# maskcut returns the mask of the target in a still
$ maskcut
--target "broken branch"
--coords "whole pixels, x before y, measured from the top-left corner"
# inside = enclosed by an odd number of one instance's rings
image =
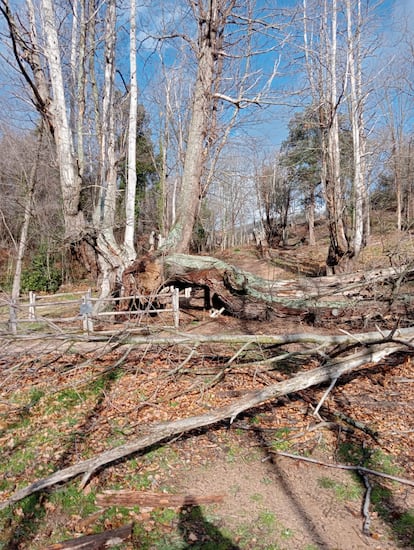
[[[247,393],[239,400],[226,406],[202,415],[153,425],[150,433],[128,443],[104,452],[93,458],[78,463],[56,472],[48,477],[39,480],[17,491],[8,499],[0,503],[0,510],[23,499],[32,494],[73,478],[84,473],[82,485],[84,486],[91,475],[99,469],[108,464],[154,445],[169,438],[195,429],[212,425],[229,418],[231,423],[241,413],[264,402],[320,384],[328,382],[368,363],[375,363],[387,356],[401,349],[401,346],[387,344],[385,348],[379,345],[372,346],[357,354],[353,354],[324,366],[298,374],[287,380],[256,390]]]
[[[347,465],[335,463],[329,463],[311,458],[293,454],[281,451],[269,450],[270,453],[285,457],[303,461],[310,463],[315,464],[326,467],[360,472],[361,475],[368,474],[377,476],[393,481],[406,485],[414,487],[414,481],[404,478],[369,469],[361,466]]]

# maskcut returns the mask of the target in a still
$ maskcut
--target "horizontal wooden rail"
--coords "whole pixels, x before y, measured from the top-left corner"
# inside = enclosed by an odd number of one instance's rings
[[[17,326],[22,323],[44,322],[49,323],[66,323],[81,320],[84,332],[94,332],[93,321],[102,318],[116,318],[117,316],[130,317],[135,316],[140,318],[149,313],[154,314],[172,313],[175,328],[179,328],[179,302],[180,290],[172,287],[170,290],[151,295],[135,295],[105,298],[93,297],[90,290],[82,293],[77,291],[68,294],[78,294],[82,297],[60,301],[55,300],[56,296],[67,296],[66,293],[39,296],[33,292],[29,292],[29,301],[14,303],[3,298],[4,306],[9,308],[9,328],[13,333],[17,333]],[[98,302],[102,304],[120,302],[125,300],[141,302],[141,308],[134,310],[93,312],[93,304]],[[48,314],[53,316],[53,311],[43,314],[39,314],[39,308],[64,308],[72,306],[71,316],[49,317]],[[166,302],[170,300],[171,306],[161,309],[149,308],[154,301]],[[80,312],[73,316],[73,307],[78,307]],[[28,310],[28,317],[22,317],[24,310]],[[189,291],[184,290],[183,295],[188,297]]]

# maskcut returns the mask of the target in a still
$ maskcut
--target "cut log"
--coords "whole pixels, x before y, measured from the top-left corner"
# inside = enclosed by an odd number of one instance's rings
[[[186,495],[158,493],[143,491],[121,490],[108,490],[96,495],[96,504],[101,507],[122,506],[126,507],[141,506],[155,508],[164,508],[169,507],[176,508],[186,506],[197,506],[223,502],[225,495],[221,494],[211,495]]]
[[[214,410],[202,415],[153,425],[149,427],[150,433],[128,443],[107,451],[93,458],[78,463],[56,472],[27,486],[20,489],[7,499],[0,503],[0,510],[23,499],[32,494],[73,478],[84,473],[81,485],[85,486],[91,475],[99,469],[108,464],[132,454],[145,449],[174,436],[200,428],[212,425],[229,418],[231,423],[240,414],[271,399],[290,394],[320,384],[328,382],[345,374],[363,365],[377,362],[389,355],[406,348],[405,345],[392,344],[387,342],[382,345],[373,345],[359,352],[341,358],[337,358],[327,365],[298,374],[287,380],[256,390],[248,392],[240,399],[224,407]]]
[[[109,530],[95,535],[88,535],[53,544],[47,547],[46,550],[102,550],[108,548],[118,547],[131,536],[132,532],[133,524],[132,524],[115,529]]]

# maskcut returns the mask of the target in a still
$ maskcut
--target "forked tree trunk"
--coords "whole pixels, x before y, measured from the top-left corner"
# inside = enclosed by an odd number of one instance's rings
[[[326,140],[325,144],[326,149],[324,157],[326,163],[324,184],[330,236],[330,243],[327,260],[327,272],[335,273],[347,270],[346,262],[349,255],[349,249],[345,223],[345,209],[343,193],[343,186],[341,180],[338,112],[340,101],[338,97],[337,70],[337,57],[338,53],[337,42],[337,23],[338,11],[337,0],[332,0],[330,35],[326,29],[326,55],[325,60],[328,67],[326,81],[323,86],[325,93],[325,114]],[[328,19],[328,15],[326,11],[323,18]]]
[[[214,0],[197,2],[190,0],[189,2],[196,18],[196,24],[198,29],[197,46],[197,71],[191,106],[191,115],[186,144],[186,149],[180,191],[178,199],[175,220],[163,245],[163,251],[184,253],[189,251],[195,221],[199,210],[201,199],[206,190],[202,185],[202,177],[208,155],[209,143],[214,137],[217,113],[217,104],[218,98],[215,92],[219,86],[222,67],[222,44],[224,29],[228,19],[235,4],[235,0]]]
[[[97,232],[97,246],[100,269],[100,298],[106,298],[113,292],[116,287],[123,269],[124,261],[121,248],[118,243],[114,233],[116,212],[117,181],[117,164],[115,148],[115,117],[114,108],[115,80],[116,13],[116,0],[108,0],[105,24],[105,44],[104,87],[101,123],[102,127],[100,159],[100,184],[98,201],[94,213],[94,225]],[[99,311],[103,305],[99,300],[95,305],[95,310]]]
[[[355,261],[359,256],[363,247],[367,244],[369,221],[368,209],[369,209],[365,169],[366,164],[364,160],[365,142],[363,123],[363,109],[364,101],[362,95],[362,88],[360,39],[362,21],[360,0],[357,4],[357,20],[355,24],[350,0],[346,0],[347,29],[348,43],[348,58],[350,93],[349,106],[352,130],[353,150],[353,193],[354,215],[353,225],[354,229],[351,247],[352,260]]]
[[[201,195],[201,179],[204,161],[204,147],[206,130],[208,123],[209,103],[211,99],[211,88],[213,76],[214,54],[205,34],[203,37],[204,43],[199,55],[199,61],[192,105],[192,111],[187,140],[187,145],[179,200],[177,204],[175,221],[167,237],[163,247],[166,250],[173,250],[180,253],[188,252]],[[209,23],[205,23],[205,27],[210,27]]]

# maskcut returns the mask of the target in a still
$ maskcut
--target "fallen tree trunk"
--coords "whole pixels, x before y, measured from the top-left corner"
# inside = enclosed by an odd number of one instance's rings
[[[382,268],[369,271],[364,271],[320,277],[302,277],[293,279],[277,280],[267,280],[240,269],[221,260],[208,256],[194,256],[182,254],[172,254],[164,258],[165,273],[168,277],[186,280],[191,280],[197,272],[203,272],[214,271],[226,275],[229,280],[233,282],[235,289],[248,286],[259,294],[264,293],[263,299],[269,294],[294,299],[311,299],[320,298],[326,295],[344,294],[352,294],[355,289],[366,287],[375,283],[382,283],[403,277],[407,280],[414,278],[414,265],[406,265],[398,267]]]
[[[297,375],[287,380],[256,390],[247,393],[240,399],[226,406],[202,415],[174,421],[156,424],[149,427],[151,432],[129,443],[104,452],[93,458],[78,463],[56,472],[49,476],[39,480],[15,492],[11,497],[0,503],[0,510],[23,499],[23,498],[84,473],[80,486],[85,486],[92,474],[104,466],[134,453],[141,451],[169,438],[196,429],[212,425],[229,418],[231,423],[240,414],[269,400],[337,379],[341,376],[363,365],[377,362],[389,355],[406,348],[404,346],[387,342],[381,345],[374,345],[357,353],[335,360],[324,366]]]
[[[147,257],[128,269],[128,278],[124,278],[125,292],[131,293],[134,288],[144,289],[149,293],[156,293],[160,285],[161,273],[167,283],[182,287],[189,286],[203,289],[205,293],[205,307],[225,308],[227,313],[246,319],[269,319],[275,316],[300,316],[303,320],[312,319],[316,315],[325,319],[335,319],[339,316],[357,318],[357,316],[366,317],[370,305],[377,316],[389,313],[407,313],[411,308],[411,303],[402,302],[391,305],[389,299],[380,302],[377,296],[371,295],[373,285],[393,281],[409,280],[414,277],[414,266],[406,266],[325,277],[303,278],[284,280],[266,280],[213,257],[181,254],[172,254],[165,257]],[[360,291],[365,288],[367,295],[362,302]],[[156,273],[151,287],[151,273]]]
[[[414,338],[414,327],[407,327],[394,330],[375,331],[358,333],[349,333],[343,330],[341,334],[327,335],[307,332],[284,334],[216,334],[206,335],[194,333],[180,333],[176,335],[161,336],[156,334],[151,336],[141,335],[142,329],[138,328],[136,332],[130,328],[126,331],[101,331],[100,333],[88,334],[78,333],[30,335],[23,334],[16,336],[9,334],[3,336],[3,340],[9,342],[15,350],[17,345],[21,341],[34,342],[39,341],[44,343],[51,339],[53,345],[56,340],[62,341],[88,343],[94,344],[101,343],[107,344],[109,335],[117,346],[132,344],[136,346],[163,345],[175,345],[197,343],[244,344],[248,343],[262,345],[282,345],[296,343],[302,344],[333,345],[371,344],[380,342],[396,340],[403,342],[408,347]]]

